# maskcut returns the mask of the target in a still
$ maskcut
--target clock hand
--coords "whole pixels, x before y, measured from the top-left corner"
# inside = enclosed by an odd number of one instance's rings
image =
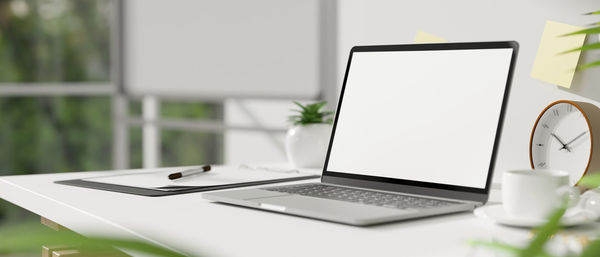
[[[568,147],[568,146],[579,138],[586,134],[588,132],[586,131],[583,132],[579,135],[567,143],[566,144],[564,147]]]
[[[568,151],[569,152],[571,152],[570,148],[567,147],[565,143],[563,143],[563,142],[556,134],[552,133],[551,134],[552,136],[556,138],[559,142],[559,143],[563,145],[563,147],[558,150],[560,150],[564,149]]]

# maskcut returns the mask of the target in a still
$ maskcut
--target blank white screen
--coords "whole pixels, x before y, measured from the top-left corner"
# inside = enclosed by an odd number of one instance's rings
[[[327,169],[330,171],[479,188],[485,188],[512,54],[512,49],[476,49],[470,50],[406,51],[390,52],[355,52],[352,57]]]

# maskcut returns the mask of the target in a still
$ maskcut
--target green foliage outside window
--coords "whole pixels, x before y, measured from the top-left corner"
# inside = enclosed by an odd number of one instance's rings
[[[0,68],[0,82],[53,82],[70,81],[74,82],[91,81],[110,81],[110,38],[113,2],[109,0],[82,1],[76,0],[41,1],[37,0],[0,0]]]

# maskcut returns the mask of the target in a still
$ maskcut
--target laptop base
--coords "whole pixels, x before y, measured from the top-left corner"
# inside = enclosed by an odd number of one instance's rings
[[[459,203],[448,206],[425,209],[407,209],[407,210],[353,203],[337,200],[327,199],[277,192],[258,188],[254,189],[241,189],[226,191],[212,192],[203,194],[203,198],[210,200],[274,212],[281,213],[329,221],[358,226],[366,226],[384,223],[438,215],[472,210],[477,206],[473,203]]]

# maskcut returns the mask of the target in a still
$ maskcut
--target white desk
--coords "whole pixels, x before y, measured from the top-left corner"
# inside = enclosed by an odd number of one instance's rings
[[[201,198],[201,193],[152,198],[56,184],[52,181],[96,176],[98,172],[68,173],[0,177],[0,197],[84,235],[116,235],[146,240],[176,250],[195,255],[214,256],[299,256],[303,257],[320,256],[430,256],[476,256],[487,255],[488,251],[471,247],[467,244],[467,240],[496,238],[523,239],[530,235],[530,231],[498,226],[476,218],[471,212],[395,223],[371,227],[355,227],[298,217],[213,203]]]

